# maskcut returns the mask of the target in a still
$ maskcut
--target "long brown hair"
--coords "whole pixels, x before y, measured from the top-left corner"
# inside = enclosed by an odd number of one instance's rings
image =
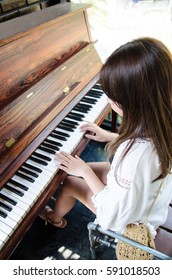
[[[164,177],[168,172],[172,162],[172,57],[169,51],[165,45],[157,39],[149,38],[140,38],[127,43],[116,50],[112,53],[103,66],[100,73],[100,81],[102,88],[109,98],[120,106],[123,111],[123,116],[122,123],[119,129],[119,137],[106,147],[110,157],[115,154],[116,150],[122,142],[129,140],[129,144],[124,155],[124,157],[133,144],[136,138],[148,138],[152,140],[154,144],[160,159],[162,172],[161,177]]]

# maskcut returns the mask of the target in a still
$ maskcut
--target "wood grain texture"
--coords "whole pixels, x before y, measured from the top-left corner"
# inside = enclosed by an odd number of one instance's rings
[[[89,43],[89,39],[83,13],[82,13],[61,21],[50,26],[37,30],[6,45],[0,48],[0,69],[4,70],[1,71],[0,92],[0,107],[3,107],[10,103],[12,100],[32,86],[55,68],[56,68],[84,46]]]
[[[62,67],[56,69],[36,84],[28,91],[27,91],[8,106],[1,111],[0,118],[1,127],[0,125],[0,152],[1,156],[0,169],[0,174],[4,171],[7,166],[20,154],[22,150],[26,148],[33,139],[38,136],[41,131],[63,110],[65,110],[66,105],[70,103],[73,99],[100,70],[101,62],[93,45],[90,45],[79,52],[65,63]],[[6,147],[6,143],[12,138],[16,140],[14,146]],[[71,91],[67,95],[64,95],[63,90],[67,85]],[[32,95],[27,98],[30,94]]]

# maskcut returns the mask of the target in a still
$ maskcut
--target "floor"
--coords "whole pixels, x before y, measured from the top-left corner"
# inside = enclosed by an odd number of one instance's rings
[[[33,224],[30,229],[21,242],[10,258],[12,260],[78,260],[86,260],[90,259],[89,241],[88,234],[87,225],[90,221],[94,221],[95,216],[85,206],[78,202],[77,202],[75,206],[71,211],[66,217],[68,224],[66,228],[62,229],[58,229],[49,224],[45,226],[44,222],[38,217]],[[98,144],[93,141],[92,140],[81,156],[83,160],[87,161],[104,161],[106,157],[103,144]],[[106,248],[106,250],[101,246],[97,251],[97,259],[112,260],[115,256],[113,249]],[[49,204],[53,206],[53,201],[51,200]]]

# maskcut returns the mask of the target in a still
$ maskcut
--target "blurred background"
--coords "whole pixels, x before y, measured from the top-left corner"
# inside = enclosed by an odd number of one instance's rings
[[[109,54],[115,49],[122,44],[128,41],[136,38],[145,36],[154,37],[163,41],[172,52],[172,0],[73,0],[70,2],[79,3],[88,3],[92,5],[92,9],[88,9],[89,17],[89,21],[91,25],[91,29],[94,40],[98,39],[97,49],[103,61],[104,61]]]

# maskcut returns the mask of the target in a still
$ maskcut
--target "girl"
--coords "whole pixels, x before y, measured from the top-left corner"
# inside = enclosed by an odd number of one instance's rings
[[[95,135],[85,134],[85,136],[94,140],[109,142],[107,146],[107,150],[109,157],[109,162],[93,163],[87,164],[77,156],[73,156],[65,152],[61,152],[55,156],[60,165],[60,168],[72,176],[67,176],[56,202],[54,211],[47,205],[40,215],[44,220],[62,229],[67,223],[63,216],[71,210],[77,198],[92,211],[96,214],[96,220],[103,229],[110,229],[120,233],[123,232],[127,224],[131,223],[144,221],[161,182],[164,178],[163,187],[152,210],[148,220],[148,226],[153,236],[156,236],[156,229],[165,222],[167,216],[168,206],[172,198],[172,175],[171,171],[172,157],[172,58],[170,53],[163,43],[153,38],[141,38],[127,43],[116,50],[112,53],[103,66],[100,73],[100,81],[102,88],[108,97],[108,100],[113,110],[123,117],[122,124],[117,134],[108,132],[94,124],[89,123],[81,126],[81,131],[91,131]]]

